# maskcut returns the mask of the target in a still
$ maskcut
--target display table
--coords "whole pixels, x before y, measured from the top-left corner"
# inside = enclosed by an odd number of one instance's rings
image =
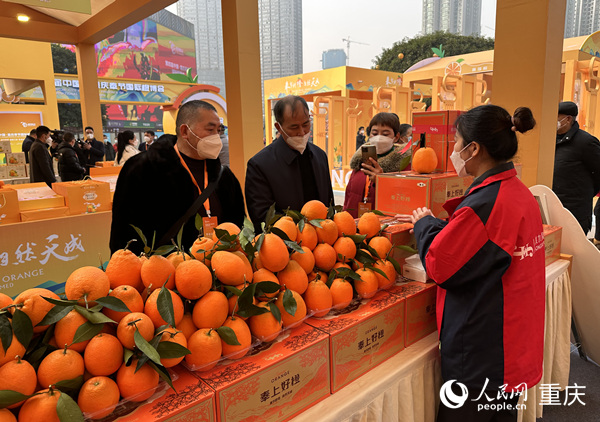
[[[379,421],[434,422],[439,399],[439,391],[442,383],[437,336],[436,332],[399,353],[331,396],[294,418],[293,422],[338,421],[358,422]],[[543,377],[539,384],[527,391],[527,409],[519,414],[519,421],[534,422],[542,413],[540,384],[558,383],[563,390],[568,384],[570,364],[571,286],[568,270],[569,261],[560,259],[546,268],[546,305],[544,359],[544,368]]]
[[[540,388],[542,384],[559,384],[562,391],[568,386],[570,366],[570,341],[571,319],[571,284],[568,269],[570,263],[566,260],[559,260],[546,267],[546,303],[544,349],[544,366],[543,375],[540,383],[527,391],[526,409],[519,413],[519,421],[528,422],[535,422],[536,418],[542,417],[543,407],[540,403],[542,399]]]
[[[435,420],[439,391],[442,383],[439,355],[437,331],[404,350],[367,373],[331,396],[294,418],[294,422],[301,422],[381,421],[434,422]]]

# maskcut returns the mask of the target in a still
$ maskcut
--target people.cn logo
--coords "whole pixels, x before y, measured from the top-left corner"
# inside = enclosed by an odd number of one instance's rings
[[[455,380],[449,380],[442,385],[440,392],[440,399],[447,408],[454,409],[460,408],[464,404],[467,399],[468,395],[468,389],[464,384],[460,383]],[[456,395],[452,390],[452,384],[456,381],[456,385],[461,389],[461,395]]]

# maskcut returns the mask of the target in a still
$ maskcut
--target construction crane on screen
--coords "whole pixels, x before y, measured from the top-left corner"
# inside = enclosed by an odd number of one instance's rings
[[[349,66],[350,54],[350,44],[353,43],[363,45],[369,45],[369,44],[352,40],[351,41],[350,36],[348,36],[348,37],[341,40],[346,43],[347,52],[346,65]]]

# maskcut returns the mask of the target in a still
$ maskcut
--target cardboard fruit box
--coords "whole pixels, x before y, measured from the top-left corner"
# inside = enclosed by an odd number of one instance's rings
[[[122,168],[122,166],[110,166],[106,167],[91,167],[90,170],[90,175],[93,179],[96,176],[117,175],[119,174]]]
[[[20,212],[24,211],[60,207],[65,207],[65,200],[63,196],[59,195],[55,192],[44,182],[37,183],[32,183],[16,185],[12,187],[17,190],[19,201]]]
[[[180,365],[170,368],[176,393],[163,380],[159,385],[158,391],[154,396],[142,403],[131,402],[126,400],[121,401],[111,415],[101,419],[104,422],[110,422],[115,421],[122,422],[195,421],[215,422],[215,414],[214,391],[200,379],[198,375],[188,371]],[[94,415],[86,415],[89,421],[98,419],[90,419]]]
[[[10,178],[23,178],[27,177],[27,165],[23,164],[18,164],[16,165],[7,165],[6,168],[6,178],[12,179]]]
[[[224,361],[211,370],[198,373],[203,380],[216,392],[217,420],[221,422],[244,421],[286,421],[330,395],[329,358],[329,342],[327,334],[303,323],[294,329],[286,331],[272,343],[263,343],[260,347],[253,349],[252,354],[236,361]]]
[[[25,153],[23,152],[7,152],[6,155],[6,163],[9,165],[22,165],[26,164]]]
[[[455,171],[454,167],[449,157],[453,151],[455,142],[454,137],[456,130],[454,126],[455,121],[462,111],[450,110],[442,111],[419,112],[413,113],[413,139],[419,139],[421,134],[425,134],[425,146],[433,149],[438,159],[438,163],[435,171],[440,172]],[[418,146],[413,151],[413,156]]]
[[[416,250],[416,240],[413,234],[409,233],[412,227],[392,217],[380,217],[381,224],[388,226],[382,231],[382,235],[389,239],[393,246],[408,246]],[[401,266],[404,263],[405,259],[413,253],[396,248],[392,249],[391,257],[395,259]]]
[[[0,154],[9,153],[11,152],[11,144],[9,140],[3,140],[5,141],[0,141]]]
[[[0,187],[0,224],[4,224],[20,222],[20,211],[17,191],[9,187],[3,186],[5,187]]]
[[[105,167],[110,167],[114,166],[114,161],[99,161],[97,162],[96,162],[95,166],[98,167],[104,168]]]
[[[388,290],[389,293],[405,299],[406,303],[405,324],[405,337],[404,346],[408,347],[433,332],[437,331],[436,309],[437,285],[433,282],[424,283],[417,281],[409,281],[405,278],[401,278],[398,282]]]
[[[335,392],[402,350],[404,346],[404,327],[405,301],[401,296],[391,295],[385,291],[381,291],[368,301],[354,302],[347,308],[348,312],[319,318],[309,318],[306,323],[330,335],[331,393]]]
[[[66,205],[69,209],[69,215],[106,211],[110,211],[111,196],[110,193],[110,184],[106,182],[91,180],[85,180],[81,181],[53,183],[52,188],[55,192],[65,197]]]
[[[547,266],[561,258],[560,257],[561,253],[561,249],[562,227],[558,226],[548,225],[543,225],[543,229],[545,250],[545,265]]]
[[[51,208],[34,210],[24,211],[20,213],[21,219],[22,222],[30,221],[34,221],[54,218],[65,217],[69,215],[67,207],[57,207],[55,208]]]
[[[375,209],[387,214],[411,214],[416,208],[425,207],[431,209],[434,215],[439,218],[447,218],[448,214],[443,208],[443,204],[450,199],[464,195],[474,179],[470,176],[460,177],[454,172],[443,173],[421,174],[414,172],[402,172],[398,173],[385,173],[377,177]]]

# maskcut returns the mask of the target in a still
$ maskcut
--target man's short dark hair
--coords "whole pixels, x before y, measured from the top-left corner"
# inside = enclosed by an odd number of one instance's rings
[[[89,129],[93,131],[94,131],[93,127],[89,126],[87,126],[84,128],[84,132],[88,130]]]
[[[146,133],[153,137],[155,136],[155,133],[153,131],[149,130],[145,131],[145,133]]]
[[[307,103],[305,99],[299,96],[288,95],[277,101],[273,109],[274,116],[276,121],[280,124],[282,124],[284,119],[284,114],[287,107],[290,106],[292,111],[292,116],[294,116],[297,104],[300,103],[304,106],[307,114],[309,115],[309,108]]]
[[[65,132],[63,137],[64,141],[68,142],[69,143],[75,139],[74,134],[70,132]]]
[[[35,128],[31,130],[29,134],[31,135],[36,134],[37,130],[37,128],[36,130]]]
[[[217,112],[216,108],[211,104],[205,101],[201,100],[193,100],[187,102],[180,107],[177,115],[176,122],[176,132],[178,136],[181,125],[185,124],[189,125],[199,109],[204,109],[212,111]]]
[[[38,138],[43,135],[48,134],[50,134],[50,129],[47,127],[42,125],[42,126],[37,127],[36,131],[36,135]]]

